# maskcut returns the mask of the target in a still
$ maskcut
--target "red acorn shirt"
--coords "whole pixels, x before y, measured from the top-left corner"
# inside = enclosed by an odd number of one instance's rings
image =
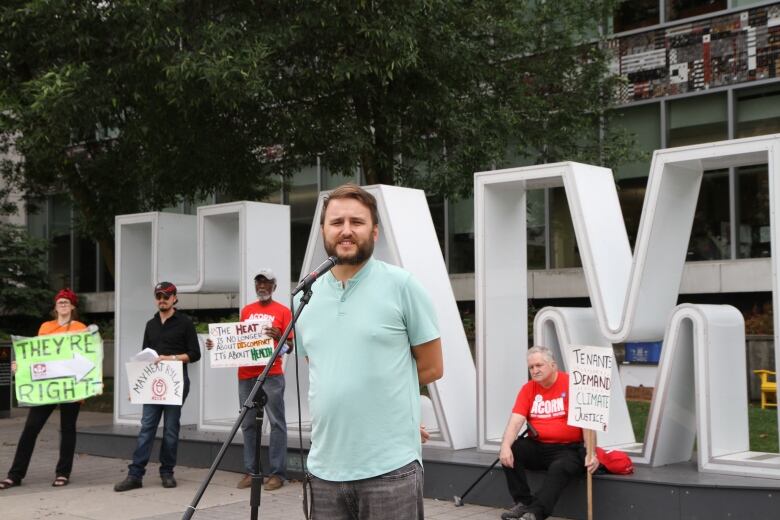
[[[266,321],[273,324],[271,326],[284,331],[290,322],[292,317],[290,309],[283,305],[273,300],[266,304],[262,304],[258,301],[252,303],[247,305],[241,310],[240,317],[240,321]],[[238,368],[238,375],[239,379],[250,379],[258,377],[262,372],[265,367],[263,364],[256,366],[246,366]],[[276,360],[269,372],[269,375],[283,375],[282,362],[282,356],[280,355]],[[274,340],[274,348],[277,346],[278,342]]]
[[[554,384],[547,389],[534,381],[530,381],[521,388],[512,411],[517,414],[523,415],[537,431],[539,436],[536,440],[540,442],[562,444],[582,442],[583,438],[581,429],[567,424],[568,410],[568,395],[569,379],[568,374],[559,371],[558,376]]]

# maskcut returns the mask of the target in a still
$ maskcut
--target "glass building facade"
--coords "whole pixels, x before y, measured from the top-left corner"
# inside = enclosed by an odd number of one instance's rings
[[[743,0],[640,0],[622,2],[611,23],[613,34],[609,43],[614,56],[614,67],[625,79],[614,121],[634,135],[638,148],[645,153],[645,159],[613,169],[629,238],[633,246],[639,224],[652,152],[657,149],[774,133],[780,133],[780,3]],[[688,251],[688,261],[723,261],[770,256],[768,186],[766,165],[705,172]],[[69,285],[82,292],[111,291],[114,286],[95,243],[78,235],[69,204],[63,197],[51,197],[38,211],[27,216],[31,233],[51,240],[52,248],[49,258],[50,281],[54,287]],[[542,270],[578,268],[581,264],[566,199],[561,187],[530,192],[527,211],[528,268]],[[315,164],[282,181],[282,189],[266,201],[291,205],[292,273],[300,273],[318,193],[348,181],[361,183],[360,171],[348,178],[332,175],[323,164]],[[447,267],[451,274],[474,273],[474,220],[472,199],[453,200],[429,198],[429,205]],[[195,205],[183,205],[167,210],[195,214]],[[228,202],[218,194],[202,203]]]

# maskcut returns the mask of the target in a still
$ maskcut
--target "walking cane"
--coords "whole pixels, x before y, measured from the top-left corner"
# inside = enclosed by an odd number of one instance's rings
[[[463,500],[468,493],[493,469],[500,459],[498,457],[491,465],[488,469],[481,474],[461,496],[456,495],[452,498],[454,498],[454,503],[456,507],[460,507],[464,505]]]
[[[500,459],[498,457],[488,469],[483,472],[461,496],[456,495],[453,497],[455,506],[460,507],[464,505],[463,500],[474,487],[493,469]],[[534,427],[528,422],[526,422],[526,429],[520,437],[530,436],[533,440],[538,437],[538,433]]]

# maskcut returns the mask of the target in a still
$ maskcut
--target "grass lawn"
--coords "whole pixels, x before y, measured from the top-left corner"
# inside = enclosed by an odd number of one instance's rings
[[[750,439],[750,450],[771,453],[778,453],[778,432],[777,413],[775,409],[762,410],[759,405],[751,403],[748,412]],[[628,406],[636,438],[640,443],[643,439],[650,407],[650,403],[642,401],[628,401]]]

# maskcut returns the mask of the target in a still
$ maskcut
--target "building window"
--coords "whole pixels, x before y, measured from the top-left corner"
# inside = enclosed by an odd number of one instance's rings
[[[619,166],[614,172],[618,187],[618,195],[629,241],[632,247],[634,246],[641,216],[650,164],[650,158],[653,152],[661,147],[660,102],[620,110],[612,120],[615,125],[623,128],[633,135],[637,149],[645,153],[647,158]]]
[[[472,197],[448,203],[449,214],[448,219],[449,261],[449,273],[474,273],[474,202]]]
[[[674,147],[719,141],[728,139],[727,102],[725,93],[700,96],[671,101],[669,105],[669,132],[668,147]]]
[[[95,242],[91,240],[82,238],[76,238],[75,259],[74,258],[75,268],[75,275],[76,279],[73,285],[80,292],[93,292],[97,291],[97,274],[98,265],[97,246]]]
[[[71,206],[69,200],[63,195],[57,195],[50,198],[48,202],[48,222],[50,247],[49,254],[49,283],[54,290],[65,287],[73,287],[73,280],[71,276],[71,242],[72,238],[71,233],[72,225]]]
[[[727,0],[665,0],[667,16],[668,20],[678,20],[691,17],[715,12],[726,9],[729,6]]]
[[[346,183],[350,183],[359,184],[358,177],[358,173],[357,169],[352,175],[340,175],[330,172],[327,168],[323,167],[323,186],[322,190],[332,190]]]
[[[632,248],[635,246],[637,236],[647,187],[648,175],[641,177],[632,177],[618,180],[618,197],[626,229],[627,237]]]
[[[737,225],[738,237],[737,258],[750,258],[771,257],[769,210],[769,193],[767,165],[759,165],[739,168],[736,169],[737,187]]]
[[[617,33],[649,26],[660,23],[660,17],[659,0],[635,0],[633,1],[623,0],[616,8],[613,18],[613,32]]]
[[[563,187],[549,189],[550,198],[551,250],[550,268],[569,268],[582,266],[567,199]]]
[[[527,269],[545,269],[546,265],[545,201],[544,190],[538,189],[528,191],[526,201],[527,241]]]
[[[447,234],[445,222],[445,209],[444,198],[441,196],[426,196],[427,202],[436,234],[443,260],[445,253],[445,241],[447,238]]]
[[[687,261],[730,259],[730,221],[729,188],[728,169],[722,170],[705,171],[703,177],[693,223],[687,256]]]
[[[312,223],[312,217],[315,212],[319,191],[319,172],[317,166],[311,166],[298,171],[284,182],[285,198],[290,207],[291,245],[291,275],[296,278],[301,272]]]
[[[780,132],[780,86],[772,84],[772,86],[740,90],[736,92],[736,137],[749,137]]]

